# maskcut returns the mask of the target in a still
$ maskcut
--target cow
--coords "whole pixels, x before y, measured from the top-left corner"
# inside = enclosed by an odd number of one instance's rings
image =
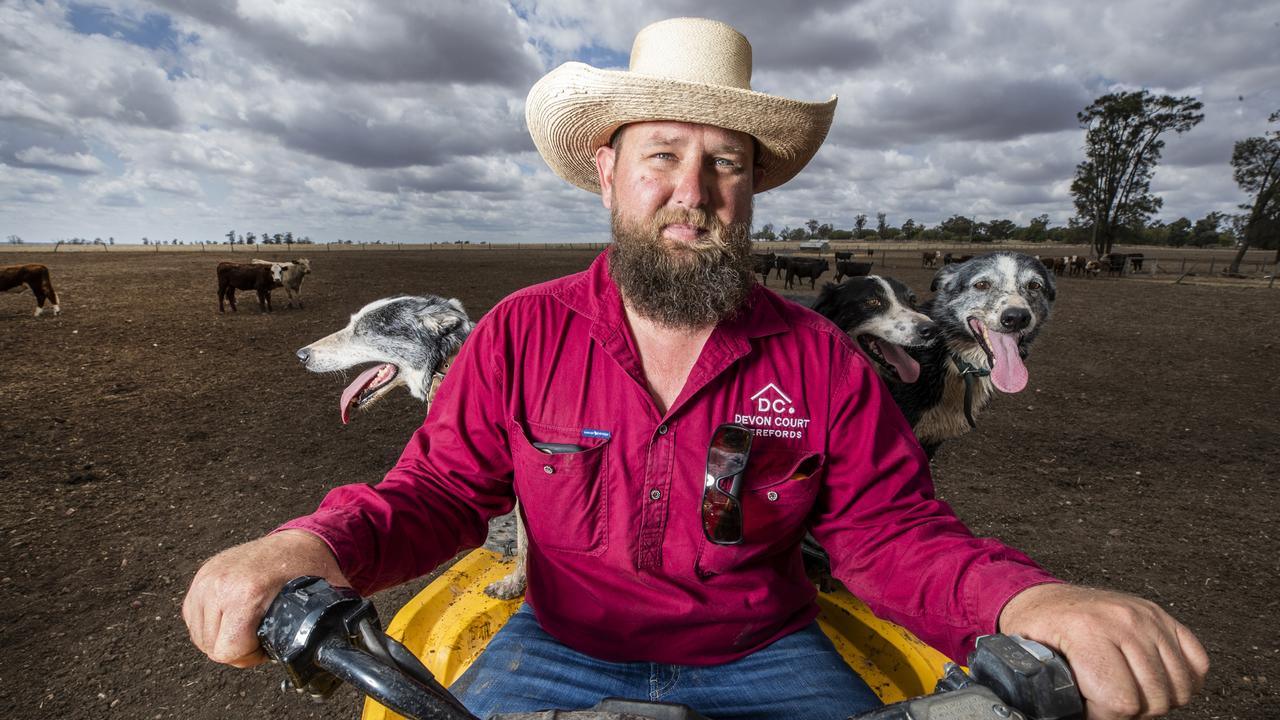
[[[926,251],[922,252],[922,268],[934,268],[942,261],[943,257],[941,251],[938,251]]]
[[[1072,276],[1084,275],[1086,273],[1088,260],[1083,255],[1075,255],[1071,257],[1071,261],[1069,274]]]
[[[1086,260],[1083,272],[1085,275],[1091,278],[1095,278],[1099,276],[1103,264],[1098,260]]]
[[[853,261],[837,261],[835,280],[838,284],[845,277],[863,277],[869,275],[872,268],[872,263]]]
[[[44,265],[33,263],[0,267],[0,291],[10,291],[21,292],[25,286],[31,289],[36,301],[36,306],[33,317],[38,317],[43,313],[46,299],[50,301],[54,316],[60,315],[59,299],[51,283],[48,268]]]
[[[1143,267],[1144,257],[1144,253],[1132,253],[1127,256],[1130,264],[1131,270],[1135,272],[1141,271]]]
[[[846,261],[851,259],[854,251],[835,251],[834,256],[836,261],[846,260]]]
[[[267,265],[272,266],[273,288],[283,287],[287,291],[288,301],[288,307],[292,307],[294,298],[298,298],[298,307],[301,308],[300,289],[304,276],[311,272],[309,260],[304,258],[301,258],[286,262],[276,262],[264,260],[253,259],[252,264]]]
[[[788,255],[778,255],[775,260],[775,267],[777,270],[777,277],[782,279],[787,270],[792,259],[792,256]]]
[[[784,288],[792,289],[794,279],[811,279],[811,290],[816,288],[816,279],[826,272],[830,270],[830,264],[828,260],[809,258],[792,258],[788,266]]]
[[[235,296],[235,290],[252,290],[256,291],[261,312],[271,312],[270,291],[275,286],[272,266],[268,264],[245,264],[229,262],[219,262],[217,268],[219,311],[225,312],[224,299],[229,303],[233,312],[237,311]]]
[[[1053,259],[1052,270],[1055,275],[1061,277],[1065,272],[1069,265],[1070,259],[1066,257],[1055,257]]]
[[[767,280],[770,273],[775,268],[776,254],[771,252],[769,253],[752,253],[754,265],[753,273],[761,275],[762,283],[767,286]]]
[[[1116,275],[1123,276],[1126,265],[1127,257],[1124,253],[1110,253],[1102,258],[1108,270],[1108,276]]]

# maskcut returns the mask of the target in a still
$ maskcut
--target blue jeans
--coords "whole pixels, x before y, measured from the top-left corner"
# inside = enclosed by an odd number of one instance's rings
[[[574,710],[590,708],[606,696],[684,704],[710,718],[795,718],[799,720],[841,719],[882,705],[866,683],[848,667],[816,622],[742,659],[715,666],[672,665],[647,662],[616,663],[599,660],[566,647],[543,631],[527,603],[495,634],[486,649],[451,688],[472,713],[483,719],[497,713],[526,712],[551,709]]]

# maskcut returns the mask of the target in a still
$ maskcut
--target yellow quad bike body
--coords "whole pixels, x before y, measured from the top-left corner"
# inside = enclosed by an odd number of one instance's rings
[[[439,682],[447,688],[462,675],[495,634],[518,609],[521,599],[498,600],[483,594],[484,587],[508,575],[514,560],[482,548],[469,553],[429,584],[397,613],[385,632],[419,657]],[[819,593],[819,624],[848,664],[860,675],[886,704],[932,692],[948,658],[901,627],[875,617],[865,605],[846,590]],[[401,717],[371,699],[366,699],[362,720],[390,720]]]

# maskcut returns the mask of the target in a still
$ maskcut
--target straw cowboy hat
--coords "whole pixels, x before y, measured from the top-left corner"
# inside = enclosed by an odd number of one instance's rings
[[[663,120],[706,124],[746,133],[758,140],[759,156],[755,162],[765,171],[756,193],[782,185],[800,171],[815,154],[831,126],[837,97],[818,103],[793,100],[751,91],[752,49],[745,36],[726,24],[708,19],[676,18],[649,25],[637,34],[632,48],[629,72],[602,70],[577,62],[565,63],[542,78],[530,90],[526,104],[526,120],[537,150],[556,173],[576,186],[597,193],[601,192],[594,160],[596,150],[607,143],[619,126],[635,122]]]

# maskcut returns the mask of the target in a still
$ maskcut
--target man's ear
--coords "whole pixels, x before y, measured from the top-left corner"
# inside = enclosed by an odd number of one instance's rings
[[[601,199],[604,207],[611,210],[612,190],[616,157],[616,150],[607,144],[597,149],[595,156],[595,162],[601,189]]]

